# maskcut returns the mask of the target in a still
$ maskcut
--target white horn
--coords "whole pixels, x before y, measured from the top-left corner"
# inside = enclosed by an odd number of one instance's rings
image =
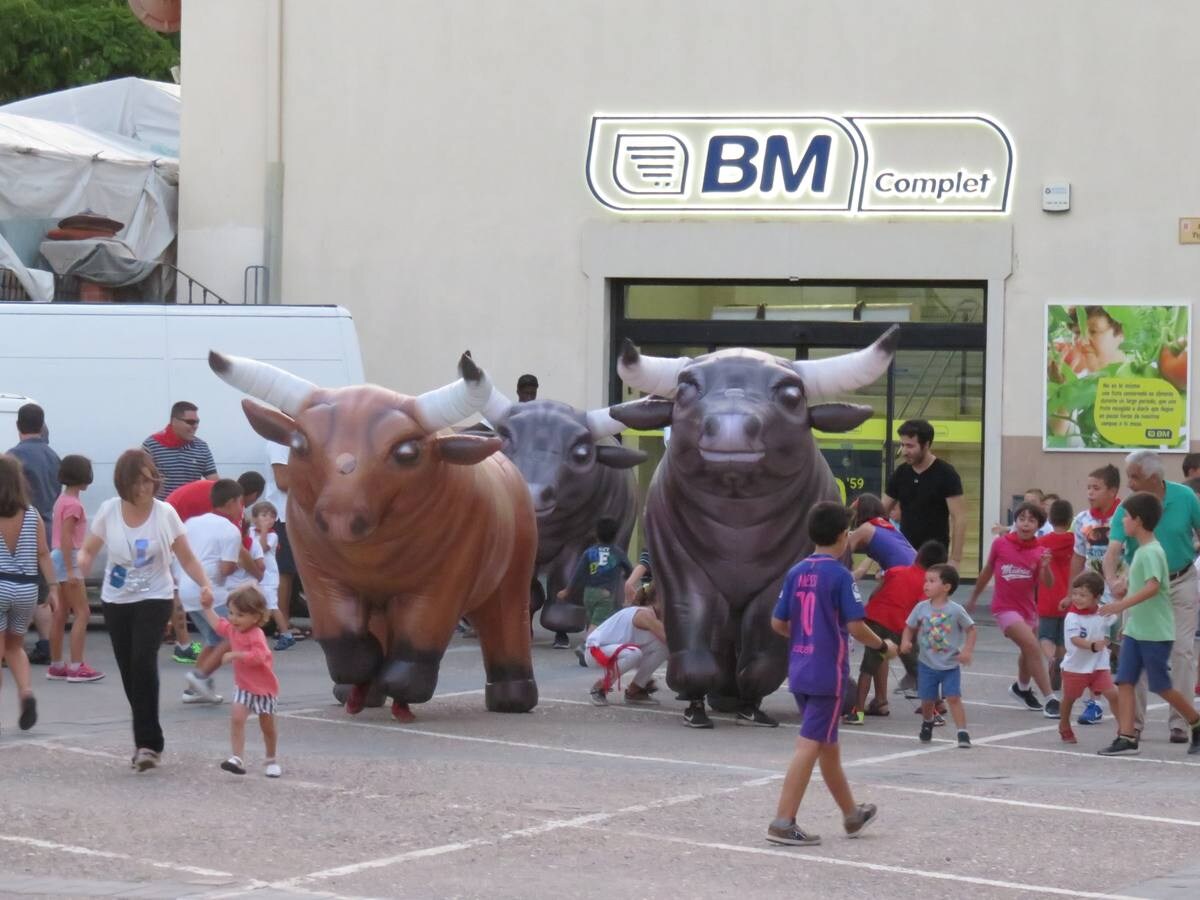
[[[251,396],[269,403],[293,418],[299,414],[308,396],[317,389],[316,385],[279,368],[256,360],[209,351],[209,365],[213,372],[230,385]]]
[[[489,424],[494,426],[502,422],[507,416],[510,408],[515,404],[497,388],[493,386],[491,394],[482,410],[482,414]]]
[[[688,357],[670,358],[651,357],[641,354],[633,343],[626,339],[622,347],[618,363],[618,374],[626,385],[648,394],[666,397],[673,397],[677,388],[677,381],[680,371],[692,360]]]
[[[626,429],[626,425],[614,419],[609,413],[607,407],[601,409],[588,411],[585,415],[591,436],[596,440],[617,435]]]
[[[459,364],[459,370],[463,377],[454,382],[414,398],[418,421],[426,430],[432,432],[449,427],[471,417],[483,409],[492,395],[493,386],[486,373],[475,364],[468,353],[464,353]]]
[[[822,360],[797,360],[792,365],[804,382],[807,396],[810,401],[841,396],[874,382],[885,374],[893,359],[899,335],[898,326],[893,326],[870,346],[862,350]]]

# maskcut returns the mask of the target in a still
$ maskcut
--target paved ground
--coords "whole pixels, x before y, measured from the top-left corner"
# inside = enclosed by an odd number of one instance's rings
[[[1017,708],[1006,696],[1015,657],[995,628],[985,627],[975,665],[964,679],[975,749],[960,752],[943,733],[933,745],[920,745],[912,704],[896,696],[891,715],[843,732],[843,756],[858,796],[881,806],[879,822],[859,841],[842,838],[838,813],[819,782],[810,791],[800,821],[826,836],[823,846],[806,850],[774,847],[762,840],[793,743],[795,717],[788,694],[776,693],[765,706],[785,722],[778,730],[744,728],[719,715],[715,731],[697,733],[681,726],[680,703],[666,698],[661,708],[593,707],[586,701],[590,676],[540,634],[534,656],[543,702],[529,715],[505,716],[484,712],[478,648],[457,640],[444,661],[439,693],[410,727],[395,724],[384,708],[350,718],[332,703],[319,647],[308,641],[276,657],[282,686],[281,756],[285,777],[275,782],[260,775],[261,743],[250,730],[251,775],[239,779],[216,768],[227,751],[227,708],[186,707],[178,702],[184,668],[161,656],[167,748],[163,769],[141,775],[131,773],[128,714],[103,631],[89,635],[89,660],[113,675],[98,684],[36,683],[43,718],[31,733],[17,732],[14,694],[8,677],[0,700],[0,896],[251,898],[313,897],[538,897],[915,896],[930,898],[1049,896],[1194,897],[1200,895],[1199,759],[1166,742],[1165,711],[1155,711],[1141,757],[1104,759],[1093,752],[1112,738],[1112,726],[1080,727],[1077,747],[1059,744],[1055,722]]]

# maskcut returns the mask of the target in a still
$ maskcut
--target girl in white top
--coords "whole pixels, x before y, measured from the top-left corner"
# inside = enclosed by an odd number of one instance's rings
[[[208,576],[190,549],[183,524],[174,508],[154,497],[162,480],[148,452],[141,448],[124,451],[114,466],[114,484],[119,496],[106,501],[95,516],[76,562],[80,571],[88,571],[96,555],[103,547],[108,551],[101,591],[105,621],[132,714],[135,748],[132,765],[139,772],[158,766],[164,743],[159,718],[159,687],[157,656],[162,634],[171,616],[175,586],[171,571],[172,558],[177,558],[184,571],[201,587],[201,594],[212,601],[212,589]]]
[[[1118,693],[1113,681],[1110,668],[1109,633],[1118,616],[1099,614],[1097,604],[1103,596],[1106,588],[1104,580],[1097,572],[1085,571],[1074,579],[1069,597],[1071,605],[1064,619],[1064,631],[1066,654],[1061,664],[1062,680],[1062,694],[1059,729],[1061,739],[1067,743],[1077,743],[1071,724],[1071,707],[1075,700],[1090,690],[1108,700],[1113,716],[1117,715]]]
[[[656,706],[657,702],[651,695],[657,689],[651,676],[667,659],[666,635],[661,620],[661,605],[651,584],[637,590],[635,605],[620,609],[591,632],[579,652],[581,665],[603,669],[605,674],[591,688],[591,698],[594,705],[606,705],[608,693],[615,683],[619,687],[620,676],[636,668],[636,672],[629,688],[625,692],[625,703]]]

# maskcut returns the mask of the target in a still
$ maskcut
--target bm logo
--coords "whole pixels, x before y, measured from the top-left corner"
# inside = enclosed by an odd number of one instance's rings
[[[874,212],[1006,212],[1013,155],[1010,139],[1000,126],[984,116],[908,116],[650,117],[594,116],[586,161],[589,187],[599,203],[619,211]]]

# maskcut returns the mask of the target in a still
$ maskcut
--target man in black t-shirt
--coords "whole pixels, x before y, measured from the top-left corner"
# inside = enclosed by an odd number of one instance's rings
[[[937,540],[948,548],[950,565],[960,569],[966,528],[965,505],[961,478],[951,464],[937,458],[930,450],[935,431],[927,420],[917,419],[904,422],[898,429],[901,447],[905,462],[896,469],[888,481],[883,499],[886,512],[891,515],[898,503],[901,511],[900,530],[914,548],[928,540]]]

